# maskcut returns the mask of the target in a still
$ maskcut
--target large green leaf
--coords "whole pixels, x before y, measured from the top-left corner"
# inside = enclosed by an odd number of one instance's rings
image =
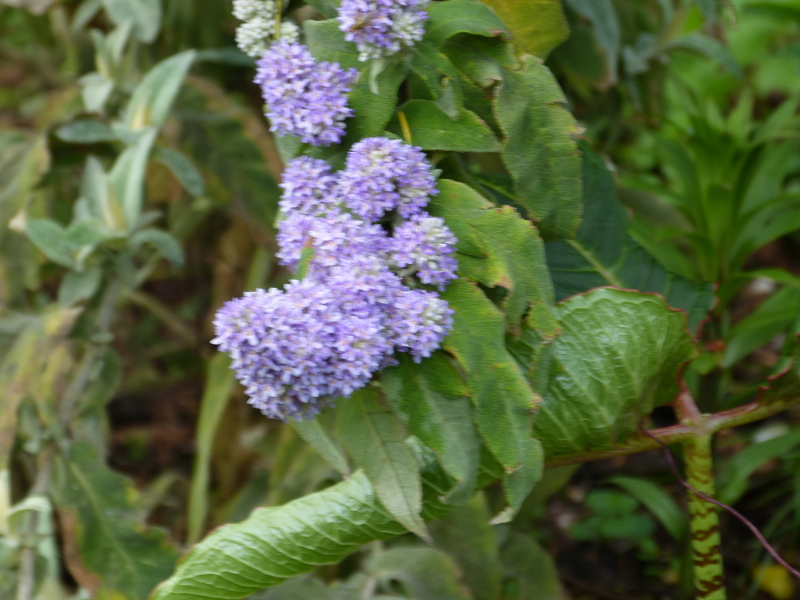
[[[406,436],[403,426],[391,411],[379,402],[378,391],[374,388],[366,388],[356,392],[349,398],[339,398],[336,409],[336,425],[339,438],[356,465],[362,469],[374,487],[378,497],[391,515],[408,529],[424,538],[428,536],[424,522],[420,515],[422,504],[422,491],[418,461],[410,447],[405,442]]]
[[[96,598],[144,600],[156,584],[172,572],[177,553],[165,543],[166,532],[143,528],[141,515],[134,502],[135,494],[129,480],[107,468],[103,460],[88,443],[74,441],[67,453],[57,456],[54,481],[54,501],[57,509],[67,556],[67,566],[72,576]]]
[[[487,4],[495,9],[512,33],[515,46],[520,54],[531,54],[544,58],[548,55],[550,51],[568,38],[569,30],[566,18],[563,11],[561,0],[482,0]]]
[[[436,353],[417,366],[407,355],[400,355],[398,367],[385,370],[382,374],[382,384],[388,400],[398,414],[403,416],[410,433],[436,452],[444,469],[458,484],[448,495],[447,501],[457,505],[467,500],[474,492],[480,458],[480,441],[472,423],[472,410],[468,391],[456,369],[442,353]]]
[[[406,532],[405,528],[391,518],[382,506],[366,476],[359,470],[350,479],[282,506],[256,509],[244,522],[221,526],[191,550],[179,564],[174,575],[157,589],[152,600],[236,600],[319,566],[338,562],[363,544],[374,540],[387,539]],[[451,510],[436,499],[449,487],[439,470],[423,472],[425,499],[422,512],[426,519],[439,518]]]
[[[520,70],[503,69],[503,81],[496,99],[496,117],[506,137],[502,152],[503,159],[514,180],[519,203],[538,224],[544,239],[572,238],[579,226],[581,211],[581,162],[576,142],[572,138],[578,131],[575,120],[565,107],[566,99],[551,72],[534,56],[523,57]]]
[[[429,209],[431,213],[444,219],[458,239],[459,273],[468,280],[478,282],[488,287],[501,287],[505,292],[499,305],[505,313],[507,327],[514,328],[527,313],[531,322],[548,337],[555,334],[558,326],[554,315],[552,284],[546,266],[544,247],[535,227],[528,221],[522,219],[514,209],[508,206],[497,207],[465,184],[449,180],[439,180],[440,193],[430,204]]]
[[[557,307],[563,334],[549,345],[541,347],[536,360],[535,387],[544,399],[535,421],[534,435],[543,443],[547,457],[610,448],[637,431],[641,420],[656,405],[670,401],[679,393],[678,377],[685,364],[696,355],[684,314],[669,308],[660,296],[603,288],[569,299]]]
[[[666,270],[627,233],[629,218],[627,211],[618,201],[613,177],[606,167],[600,155],[584,147],[583,186],[584,218],[575,239],[551,241],[544,244],[557,298],[559,301],[571,296],[598,287],[607,286],[662,294],[671,307],[686,310],[690,328],[694,331],[713,305],[714,297],[712,284],[695,282]]]
[[[512,511],[503,513],[503,519],[511,517],[540,475],[543,459],[537,442],[531,438],[531,427],[535,408],[541,399],[529,386],[522,372],[504,345],[504,316],[476,285],[463,280],[458,280],[451,283],[442,295],[455,311],[453,332],[444,340],[444,348],[456,357],[466,374],[475,409],[475,420],[488,449],[506,470],[506,496]]]

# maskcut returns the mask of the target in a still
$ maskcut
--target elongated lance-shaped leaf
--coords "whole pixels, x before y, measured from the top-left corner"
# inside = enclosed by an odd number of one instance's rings
[[[336,426],[338,437],[356,465],[362,469],[373,486],[379,499],[393,518],[421,537],[428,539],[428,533],[420,514],[422,506],[422,489],[417,458],[405,441],[406,435],[403,425],[390,409],[381,403],[377,388],[369,387],[357,391],[348,398],[339,398],[336,409]]]
[[[457,249],[460,274],[465,278],[487,286],[504,288],[505,295],[500,302],[509,328],[515,328],[526,313],[529,322],[548,338],[557,334],[558,326],[553,309],[553,289],[546,266],[544,247],[536,229],[530,222],[521,218],[512,207],[496,207],[466,184],[448,180],[439,180],[440,193],[429,206],[431,214],[442,217],[458,239]]]
[[[320,421],[320,416],[314,419],[299,421],[290,421],[290,425],[300,436],[304,440],[312,446],[320,456],[324,459],[335,469],[340,473],[345,476],[350,474],[350,469],[347,458],[336,440]]]
[[[456,485],[447,495],[447,503],[460,504],[469,499],[474,493],[480,459],[480,440],[474,427],[469,392],[456,369],[444,354],[438,352],[417,365],[405,354],[399,356],[399,365],[382,372],[382,383],[386,396],[396,413],[402,416],[409,431],[436,453],[444,470],[455,480]]]
[[[694,331],[713,305],[714,297],[712,283],[699,283],[669,272],[640,246],[627,231],[629,218],[626,210],[618,201],[613,177],[606,167],[600,155],[583,146],[583,189],[584,217],[575,239],[551,241],[545,244],[547,259],[555,288],[556,299],[560,301],[568,297],[598,287],[607,286],[662,294],[671,307],[686,310],[690,328]]]
[[[135,228],[138,224],[141,215],[145,182],[145,174],[148,157],[157,133],[155,128],[142,132],[136,140],[118,158],[108,176],[110,191],[113,197],[110,201],[119,203],[122,208],[128,230]]]
[[[534,425],[534,435],[544,446],[547,457],[610,448],[636,432],[642,417],[650,413],[654,406],[674,399],[678,391],[678,377],[685,364],[697,355],[682,312],[670,309],[660,296],[606,288],[602,288],[571,298],[557,307],[563,334],[547,346],[541,346],[535,360],[534,387],[544,398]]]
[[[408,531],[387,513],[363,472],[357,471],[350,479],[282,506],[256,509],[246,520],[218,528],[190,551],[179,564],[174,575],[158,587],[151,600],[236,600],[322,565],[337,563],[364,543],[393,537]],[[425,464],[423,468],[424,493],[423,516],[427,519],[440,518],[452,509],[437,500],[452,484],[436,464]]]
[[[139,510],[134,501],[135,493],[129,480],[107,468],[90,444],[83,442],[74,442],[66,455],[59,455],[56,462],[53,499],[58,512],[68,569],[75,580],[95,597],[134,600],[144,600],[158,582],[171,573],[177,553],[165,543],[166,532],[144,528]]]
[[[543,454],[536,452],[537,442],[530,437],[535,407],[542,400],[530,387],[519,367],[504,346],[504,316],[476,285],[462,280],[455,280],[442,295],[454,310],[454,329],[444,342],[444,348],[456,357],[465,372],[475,408],[475,419],[486,446],[506,470],[506,496],[512,510],[516,510],[532,487],[543,464]],[[506,511],[503,516],[506,520],[514,514]]]
[[[188,509],[188,540],[193,543],[201,536],[208,512],[208,489],[210,478],[211,456],[218,425],[235,385],[234,373],[230,368],[230,359],[224,353],[218,353],[209,361],[204,392],[201,400],[195,445],[197,449],[195,457]]]
[[[535,56],[522,57],[520,70],[503,69],[503,79],[495,104],[496,117],[506,137],[501,155],[515,183],[518,203],[537,224],[545,240],[573,238],[580,223],[581,207],[581,162],[576,143],[572,138],[578,131],[574,118],[566,109],[566,98],[551,72]]]
[[[187,73],[195,58],[196,54],[195,50],[189,50],[165,59],[150,70],[145,76],[134,92],[125,110],[123,121],[131,131],[138,131],[148,127],[159,129],[164,123],[175,98]]]

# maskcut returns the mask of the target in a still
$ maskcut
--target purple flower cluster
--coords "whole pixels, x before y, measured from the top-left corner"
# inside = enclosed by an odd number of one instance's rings
[[[354,114],[348,106],[348,95],[358,75],[357,69],[344,70],[336,63],[316,62],[305,46],[281,40],[270,47],[258,61],[255,82],[261,86],[263,98],[267,108],[266,116],[270,119],[270,130],[281,136],[289,134],[300,137],[302,141],[316,146],[329,145],[339,142],[345,131],[343,121]]]
[[[428,4],[428,0],[342,0],[338,17],[340,28],[345,34],[345,38],[349,41],[355,42],[360,53],[359,60],[364,61],[392,55],[422,39],[424,32],[423,22],[429,17],[424,9]]]
[[[409,352],[417,363],[432,354],[453,327],[452,310],[436,292],[416,288],[420,283],[437,285],[440,290],[456,276],[455,237],[440,218],[430,216],[424,209],[430,196],[437,192],[430,166],[421,151],[395,140],[370,137],[352,146],[343,171],[333,174],[325,161],[304,157],[292,160],[283,174],[281,208],[286,217],[279,225],[280,262],[296,269],[304,247],[312,250],[305,280],[292,282],[283,290],[257,290],[225,304],[215,318],[216,344],[233,357],[233,366],[252,403],[269,417],[285,419],[311,418],[339,396],[346,396],[366,385],[377,371],[393,363],[393,351]]]

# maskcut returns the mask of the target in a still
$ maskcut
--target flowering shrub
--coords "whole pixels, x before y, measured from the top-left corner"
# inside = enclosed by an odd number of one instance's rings
[[[796,276],[779,269],[745,270],[752,252],[796,229],[796,107],[791,80],[781,81],[789,99],[761,124],[777,96],[743,91],[734,102],[692,101],[665,89],[672,50],[707,51],[736,74],[738,66],[719,41],[695,30],[703,10],[711,32],[725,31],[713,3],[613,3],[483,0],[236,0],[231,4],[85,0],[72,2],[7,2],[0,9],[0,32],[13,60],[1,69],[3,130],[0,146],[0,598],[37,599],[200,600],[257,598],[511,600],[556,592],[555,569],[538,544],[545,523],[530,493],[546,469],[649,450],[663,443],[683,445],[697,595],[724,598],[712,459],[713,433],[774,415],[800,402]],[[569,530],[572,554],[582,540],[633,539],[655,571],[677,571],[667,551],[689,540],[684,513],[658,484],[625,477],[608,480],[626,492],[587,495],[593,515]],[[723,500],[741,497],[756,454],[749,451],[732,458],[717,479]],[[630,211],[617,199],[612,161],[623,185],[638,185],[637,208],[656,192],[667,198],[631,227]],[[795,476],[796,429],[754,449]],[[730,309],[741,287],[755,277],[766,301],[740,322]],[[648,506],[675,539],[657,553]],[[662,128],[652,107],[675,104],[682,102]],[[652,225],[654,213],[671,215],[668,228]],[[681,232],[680,249],[656,242]],[[338,569],[312,569],[337,562],[367,545]],[[741,86],[771,85],[748,73]],[[772,362],[746,356],[761,346]],[[798,512],[787,502],[775,519]],[[567,105],[587,120],[578,125]]]

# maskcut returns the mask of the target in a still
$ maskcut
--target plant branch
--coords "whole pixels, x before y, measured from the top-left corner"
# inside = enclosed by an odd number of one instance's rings
[[[684,442],[696,436],[697,429],[695,424],[690,423],[649,430],[647,435],[639,433],[626,442],[610,449],[555,457],[546,461],[546,468],[550,468],[639,453],[658,448],[659,442],[668,445]],[[732,409],[713,414],[706,418],[704,427],[711,433],[761,420],[779,413],[795,405],[800,404],[800,395],[789,399],[768,403],[757,401]],[[676,410],[681,410],[676,403]]]

